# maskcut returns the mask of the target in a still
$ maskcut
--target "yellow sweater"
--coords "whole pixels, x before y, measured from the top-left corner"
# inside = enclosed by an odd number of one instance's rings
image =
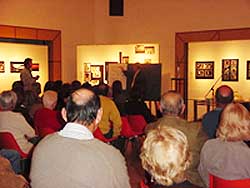
[[[105,134],[109,131],[111,125],[113,125],[113,130],[114,132],[113,137],[120,135],[121,127],[122,124],[120,114],[114,102],[109,98],[104,96],[100,96],[101,106],[103,109],[103,115],[101,120],[99,124],[99,127],[104,135]]]

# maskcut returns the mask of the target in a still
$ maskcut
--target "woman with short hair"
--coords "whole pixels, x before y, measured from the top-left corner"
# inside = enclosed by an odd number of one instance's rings
[[[201,176],[207,187],[209,186],[209,174],[214,175],[223,179],[232,180],[243,179],[250,178],[250,165],[249,161],[250,157],[250,150],[248,146],[243,141],[250,141],[250,115],[247,109],[242,105],[238,103],[231,103],[226,106],[222,112],[218,128],[216,134],[217,138],[215,139],[208,140],[204,145],[201,152],[200,159],[199,172]]]

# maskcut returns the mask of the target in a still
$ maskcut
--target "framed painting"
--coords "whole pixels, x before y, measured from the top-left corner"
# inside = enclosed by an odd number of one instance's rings
[[[24,62],[15,62],[11,61],[10,64],[10,72],[13,73],[19,73],[24,67]]]
[[[250,60],[247,61],[246,75],[246,79],[249,80],[250,78]]]
[[[112,64],[118,64],[118,62],[105,62],[105,80],[109,80],[108,79],[109,65]]]
[[[145,46],[143,45],[136,45],[135,48],[135,53],[145,53]]]
[[[91,73],[91,81],[94,80],[98,80],[100,82],[104,81],[103,80],[103,65],[91,65],[90,69]]]
[[[195,64],[195,78],[198,79],[214,79],[214,61],[197,61]]]
[[[5,71],[5,65],[4,61],[0,61],[0,73],[4,73]]]
[[[238,81],[238,69],[239,59],[223,59],[222,62],[222,81]]]

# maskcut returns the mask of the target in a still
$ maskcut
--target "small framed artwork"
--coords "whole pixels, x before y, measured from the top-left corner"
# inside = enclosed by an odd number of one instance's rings
[[[4,73],[5,71],[5,66],[4,61],[0,61],[0,73]]]
[[[90,69],[91,67],[91,80],[99,80],[100,82],[103,81],[103,65],[91,65]]]
[[[125,56],[121,57],[123,58],[123,63],[128,64],[129,62],[129,56]]]
[[[155,47],[153,46],[145,46],[145,54],[155,54]]]
[[[247,65],[246,72],[247,70],[246,75],[246,79],[249,80],[250,78],[250,60],[247,61]]]
[[[195,65],[195,78],[198,79],[214,79],[214,61],[197,61]]]
[[[37,63],[33,63],[31,68],[33,72],[34,71],[39,71],[39,64]]]
[[[10,62],[10,72],[13,73],[19,73],[24,67],[24,62]]]
[[[238,69],[239,59],[223,59],[222,62],[222,81],[238,81]]]
[[[145,49],[144,45],[136,45],[135,48],[135,53],[145,53]]]

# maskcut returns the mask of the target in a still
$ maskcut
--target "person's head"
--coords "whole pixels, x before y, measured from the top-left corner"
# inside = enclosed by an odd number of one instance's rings
[[[6,111],[11,111],[15,108],[17,100],[17,96],[15,92],[13,91],[3,91],[0,95],[0,109]]]
[[[104,83],[100,83],[98,86],[98,92],[97,90],[98,95],[100,95],[107,96],[109,91],[109,86],[108,85]]]
[[[44,91],[51,90],[56,90],[54,89],[55,87],[55,82],[51,81],[48,81],[45,83],[44,90],[42,91],[46,92]]]
[[[72,92],[76,90],[81,88],[81,82],[79,80],[75,80],[71,82],[71,84]]]
[[[24,61],[24,67],[30,69],[32,66],[32,59],[30,58],[26,58]]]
[[[42,99],[43,105],[44,107],[49,109],[54,110],[55,107],[57,103],[58,96],[57,92],[50,90],[48,90],[44,92]]]
[[[217,88],[215,96],[217,105],[223,107],[227,104],[231,103],[233,101],[234,97],[234,93],[232,89],[228,86],[227,85],[223,85],[218,88]]]
[[[38,98],[36,93],[34,91],[30,90],[26,90],[25,92],[24,90],[24,96],[23,105],[26,106],[24,107],[28,109],[32,107],[33,104],[37,102],[37,98]]]
[[[175,183],[180,183],[185,181],[185,171],[190,165],[191,160],[191,156],[187,139],[185,135],[180,131],[171,127],[165,126],[164,125],[150,131],[147,135],[142,147],[140,157],[142,162],[142,166],[154,179],[158,184],[169,186]]]
[[[81,89],[74,91],[70,96],[68,102],[67,100],[66,108],[63,108],[62,113],[63,119],[67,122],[74,122],[86,126],[90,131],[94,132],[94,131],[97,127],[97,126],[101,119],[102,115],[102,110],[100,104],[100,98],[91,91],[86,89]]]
[[[217,137],[227,141],[237,141],[250,140],[250,115],[247,109],[242,105],[238,103],[229,103],[223,110],[220,118],[219,127],[218,127],[216,135]]]
[[[160,103],[160,109],[163,115],[179,116],[184,112],[185,106],[184,101],[182,97],[179,93],[173,91],[169,91],[169,92],[164,93],[161,98]]]

